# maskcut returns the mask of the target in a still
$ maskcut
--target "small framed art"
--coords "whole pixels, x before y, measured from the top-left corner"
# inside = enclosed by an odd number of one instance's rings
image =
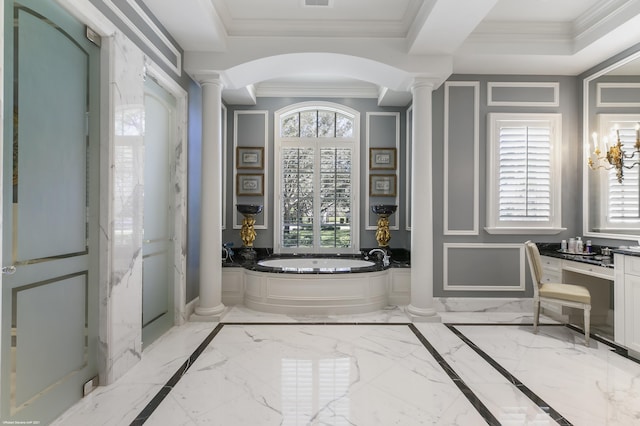
[[[264,174],[237,174],[236,179],[236,194],[239,196],[262,196],[264,193]]]
[[[264,147],[236,147],[236,169],[264,169]]]
[[[383,196],[396,197],[396,192],[397,182],[396,175],[391,175],[372,174],[370,177],[370,183],[369,190],[370,196]]]
[[[396,148],[370,148],[370,170],[395,170],[397,166],[396,159]]]

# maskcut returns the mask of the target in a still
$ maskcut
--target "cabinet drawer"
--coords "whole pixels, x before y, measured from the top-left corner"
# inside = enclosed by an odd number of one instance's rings
[[[541,260],[542,266],[544,273],[550,272],[556,272],[561,273],[562,265],[562,261],[561,259],[545,256],[541,256]]]
[[[545,283],[561,283],[562,281],[562,273],[560,272],[552,272],[544,271],[542,278],[542,282]]]
[[[635,275],[640,276],[640,257],[632,256],[625,256],[624,259],[625,270],[625,274]]]
[[[565,261],[563,268],[564,270],[576,272],[609,280],[614,280],[614,269],[579,262],[569,261]]]

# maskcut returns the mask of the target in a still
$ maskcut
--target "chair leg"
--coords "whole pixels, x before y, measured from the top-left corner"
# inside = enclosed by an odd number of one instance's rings
[[[586,306],[584,309],[584,322],[585,342],[586,346],[589,346],[590,328],[590,306]]]
[[[534,299],[534,316],[533,323],[534,333],[537,333],[538,329],[539,318],[540,308],[540,300],[538,299],[539,300]]]

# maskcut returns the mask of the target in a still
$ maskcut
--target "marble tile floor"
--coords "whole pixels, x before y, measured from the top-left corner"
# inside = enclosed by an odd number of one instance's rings
[[[174,328],[144,351],[143,360],[115,384],[98,388],[55,421],[55,426],[94,425],[287,425],[530,425],[640,425],[640,364],[596,337],[586,348],[581,332],[546,319],[538,334],[532,334],[531,315],[503,312],[441,312],[442,323],[410,323],[402,308],[394,307],[370,314],[328,317],[296,317],[259,313],[240,306],[231,308],[220,323],[190,323]]]

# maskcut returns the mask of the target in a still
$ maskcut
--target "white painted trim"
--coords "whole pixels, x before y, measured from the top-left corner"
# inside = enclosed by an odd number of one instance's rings
[[[227,221],[226,211],[227,189],[227,174],[228,170],[227,165],[228,143],[227,136],[228,138],[227,119],[227,107],[223,104],[221,105],[222,113],[222,148],[223,152],[222,154],[223,158],[222,165],[222,229],[223,231],[227,229],[226,225]]]
[[[351,85],[337,86],[333,87],[326,84],[321,85],[307,84],[283,84],[261,83],[256,85],[255,97],[294,97],[337,98],[370,98],[377,99],[379,95],[377,86],[366,87]]]
[[[551,227],[549,228],[537,228],[515,227],[485,227],[484,229],[487,233],[495,235],[521,235],[525,234],[538,235],[555,235],[560,233],[567,230],[567,228],[560,227],[556,228]]]
[[[264,115],[264,138],[263,142],[264,152],[264,166],[263,202],[263,224],[254,226],[255,229],[262,230],[268,229],[268,224],[269,198],[268,194],[269,186],[269,165],[268,156],[269,149],[268,138],[269,110],[234,110],[233,150],[233,156],[232,161],[234,173],[233,174],[233,202],[232,206],[233,218],[233,229],[241,229],[242,227],[238,220],[238,216],[235,207],[238,202],[237,197],[236,178],[238,171],[235,166],[237,164],[236,153],[236,149],[238,145],[238,117],[241,115]],[[254,172],[259,175],[259,169]]]
[[[400,163],[399,159],[400,147],[400,112],[366,112],[366,138],[365,145],[366,165],[367,173],[365,177],[365,205],[367,209],[365,230],[376,230],[377,226],[370,223],[370,209],[369,174],[376,174],[378,171],[370,169],[370,157],[369,153],[370,145],[370,118],[373,116],[396,116],[395,129],[395,134],[396,161],[397,167],[395,171],[397,188],[396,189],[396,196],[394,200],[395,205],[399,205],[400,185],[399,177],[400,175]],[[390,230],[399,230],[398,214],[394,214],[390,216],[391,222]],[[387,171],[379,171],[383,174],[387,174],[392,175],[391,170]],[[379,147],[382,148],[390,148],[388,147]]]
[[[487,87],[488,91],[487,96],[487,106],[506,106],[539,107],[559,107],[559,82],[488,82]],[[554,94],[553,101],[497,101],[493,99],[493,89],[498,87],[521,88],[552,88]]]
[[[444,198],[443,203],[444,213],[443,217],[444,221],[444,235],[479,235],[479,122],[479,97],[480,83],[477,81],[470,81],[466,82],[458,81],[456,82],[446,82],[444,94],[445,95],[444,104]],[[472,87],[474,90],[474,131],[473,150],[474,156],[473,165],[474,169],[473,176],[473,221],[472,228],[468,230],[453,230],[449,228],[449,181],[448,177],[449,173],[449,87]]]
[[[134,25],[127,15],[115,4],[113,0],[104,0],[104,4],[111,9],[134,34],[152,51],[156,54],[159,59],[179,76],[181,76],[182,59],[179,51],[170,41],[156,24],[134,0],[126,0],[129,5],[138,15],[154,32],[154,33],[163,43],[176,57],[177,64],[172,63],[136,25]]]
[[[629,107],[640,107],[640,102],[602,102],[602,95],[603,89],[613,88],[616,89],[640,89],[640,83],[623,83],[606,82],[602,83],[596,83],[596,107],[624,108]]]
[[[406,230],[411,232],[412,228],[411,218],[412,186],[412,160],[411,156],[413,152],[413,140],[412,125],[411,125],[413,117],[413,104],[407,109],[406,116],[406,140],[407,140],[405,157],[406,155],[406,172],[405,176],[406,184],[405,186],[406,190],[405,204]],[[411,121],[409,118],[411,115]]]
[[[443,290],[450,291],[495,291],[499,292],[508,291],[525,291],[525,252],[523,244],[505,243],[492,244],[486,243],[443,243]],[[492,249],[505,249],[503,248],[518,250],[519,254],[519,280],[518,285],[510,286],[485,286],[462,285],[451,285],[448,280],[448,275],[449,249],[470,248],[475,250]]]

